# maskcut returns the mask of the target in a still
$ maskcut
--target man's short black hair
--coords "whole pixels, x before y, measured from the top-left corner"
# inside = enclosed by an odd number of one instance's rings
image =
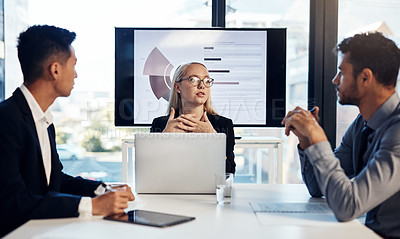
[[[400,50],[395,43],[378,32],[371,32],[367,33],[357,34],[352,37],[346,38],[339,44],[337,49],[344,54],[349,53],[349,61],[353,68],[353,73],[355,78],[359,75],[364,68],[369,68],[375,76],[378,82],[385,86],[396,86],[396,83],[400,65]]]
[[[24,78],[24,82],[29,84],[33,82],[41,76],[42,76],[44,69],[49,60],[59,61],[61,63],[65,63],[71,55],[70,48],[71,43],[75,40],[76,34],[67,30],[53,26],[43,25],[36,25],[30,27],[19,35],[17,48],[18,50],[18,56]]]

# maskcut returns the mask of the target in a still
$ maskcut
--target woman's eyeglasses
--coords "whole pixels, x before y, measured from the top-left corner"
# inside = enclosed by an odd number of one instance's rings
[[[183,80],[187,80],[194,86],[199,86],[200,82],[203,82],[204,86],[208,88],[212,86],[214,82],[214,79],[212,78],[208,78],[200,79],[199,77],[193,76],[189,76],[191,77],[184,78],[179,80],[178,82],[182,82]]]

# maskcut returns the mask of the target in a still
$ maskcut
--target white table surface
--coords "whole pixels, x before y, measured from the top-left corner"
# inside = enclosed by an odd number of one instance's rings
[[[199,238],[204,239],[219,238],[240,239],[273,238],[362,238],[379,238],[375,233],[356,220],[345,223],[338,223],[332,214],[323,214],[303,213],[254,213],[250,205],[251,202],[321,202],[325,200],[310,197],[304,185],[276,184],[261,185],[245,184],[234,184],[232,204],[220,205],[215,202],[215,195],[136,195],[136,200],[129,205],[129,209],[141,209],[197,217],[194,221],[166,228],[158,228],[104,220],[99,216],[86,219],[73,218],[62,219],[31,220],[5,237],[6,239],[15,238],[33,238],[37,239],[50,238],[54,239],[61,238],[83,238],[87,239],[110,238]]]

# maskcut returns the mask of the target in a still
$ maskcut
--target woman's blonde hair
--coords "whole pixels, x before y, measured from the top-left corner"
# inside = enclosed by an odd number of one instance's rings
[[[207,69],[207,68],[203,63],[197,62],[188,62],[178,66],[173,76],[173,78],[171,84],[171,90],[170,94],[169,105],[167,113],[169,115],[171,110],[171,106],[175,111],[175,116],[182,114],[182,102],[180,94],[176,92],[174,85],[180,81],[186,73],[186,69],[189,65],[196,64],[202,65],[203,67]],[[208,113],[213,115],[217,115],[216,111],[213,109],[211,101],[211,97],[209,94],[208,97],[205,103],[204,104],[204,110]]]

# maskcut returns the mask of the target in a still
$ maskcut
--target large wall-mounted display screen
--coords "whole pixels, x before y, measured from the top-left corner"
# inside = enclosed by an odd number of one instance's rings
[[[286,55],[286,29],[245,29],[197,28],[193,29],[149,28],[116,28],[115,69],[115,126],[150,126],[153,119],[167,113],[172,77],[177,67],[182,63],[195,61],[204,63],[208,69],[210,77],[215,79],[215,83],[211,88],[211,98],[213,106],[217,113],[233,120],[235,126],[265,126],[278,127],[285,113]]]

